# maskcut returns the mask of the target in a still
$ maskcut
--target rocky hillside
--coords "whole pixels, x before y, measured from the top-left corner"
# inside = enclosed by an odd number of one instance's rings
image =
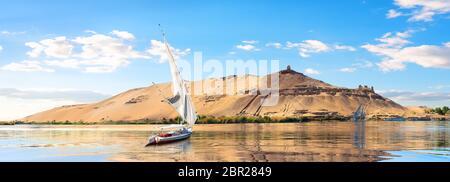
[[[271,85],[271,78],[278,74],[272,74],[260,77],[251,75],[234,76],[191,82],[190,87],[191,93],[195,93],[193,99],[199,115],[216,116],[259,116],[282,117],[302,117],[349,116],[361,104],[368,105],[368,114],[402,114],[408,109],[380,95],[371,88],[364,86],[354,89],[337,87],[292,70],[289,68],[279,72],[279,100],[277,104],[272,106],[263,106],[270,96],[263,85]],[[29,116],[20,120],[30,122],[68,121],[75,122],[133,121],[140,120],[160,120],[174,118],[178,115],[167,103],[163,102],[163,96],[171,96],[171,86],[168,82],[143,88],[132,89],[100,102],[91,104],[63,106]]]

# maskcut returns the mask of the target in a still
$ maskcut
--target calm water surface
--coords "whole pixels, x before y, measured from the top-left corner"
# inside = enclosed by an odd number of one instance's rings
[[[287,124],[237,124],[215,125],[196,125],[192,137],[188,140],[161,146],[144,147],[148,136],[161,126],[147,125],[125,125],[61,126],[33,125],[0,126],[0,161],[261,161],[352,161],[380,161],[384,162],[397,161],[434,161],[445,162],[450,161],[450,122],[433,122],[427,121],[397,122],[370,121],[362,123],[326,121],[326,122],[293,123]]]

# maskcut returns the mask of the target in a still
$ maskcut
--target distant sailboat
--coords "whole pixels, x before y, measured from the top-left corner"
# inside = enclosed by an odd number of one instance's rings
[[[366,117],[366,107],[362,105],[359,105],[356,111],[354,112],[353,117],[353,121],[357,122],[360,121],[365,121]]]
[[[161,132],[158,134],[150,137],[147,145],[153,145],[172,142],[181,140],[186,139],[190,137],[192,133],[192,128],[195,123],[197,119],[197,115],[190,95],[189,95],[184,81],[182,78],[174,57],[169,45],[165,37],[165,33],[162,31],[165,47],[168,55],[171,74],[172,80],[173,97],[164,99],[178,112],[181,119],[179,125],[170,126],[161,128]],[[164,129],[171,129],[176,128],[176,131],[165,132]]]

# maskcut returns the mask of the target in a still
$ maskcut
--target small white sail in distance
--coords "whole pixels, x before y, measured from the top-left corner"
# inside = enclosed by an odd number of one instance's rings
[[[186,86],[182,78],[177,65],[176,61],[168,44],[165,37],[165,35],[163,32],[163,37],[165,46],[168,56],[168,62],[169,62],[172,79],[172,87],[173,97],[168,100],[170,104],[174,107],[179,114],[182,120],[181,122],[187,122],[188,127],[192,127],[195,123],[197,119],[197,115],[194,106],[192,102],[191,97],[188,93]]]

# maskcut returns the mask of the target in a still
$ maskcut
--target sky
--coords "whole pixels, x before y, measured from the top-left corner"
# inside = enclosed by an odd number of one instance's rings
[[[404,105],[424,105],[432,107],[450,105],[450,9],[450,0],[344,0],[337,2],[326,0],[288,0],[274,1],[245,0],[210,1],[154,0],[83,0],[71,1],[49,0],[20,0],[12,1],[0,0],[0,120],[15,119],[61,105],[94,102],[133,88],[150,86],[153,82],[165,82],[171,80],[158,24],[162,25],[177,59],[192,61],[195,52],[201,52],[204,60],[214,59],[221,61],[230,59],[279,60],[281,69],[290,64],[293,69],[336,86],[355,88],[361,84],[373,86],[378,93]]]

